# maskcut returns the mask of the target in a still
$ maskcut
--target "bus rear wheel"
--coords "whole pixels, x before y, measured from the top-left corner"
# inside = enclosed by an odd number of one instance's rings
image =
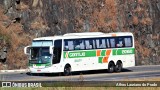
[[[67,76],[71,75],[71,67],[68,65],[66,65],[64,69],[64,75]]]
[[[122,70],[122,63],[119,61],[118,61],[115,67],[115,71],[117,72],[121,72]]]
[[[113,73],[115,68],[115,64],[112,62],[110,62],[108,66],[108,71],[109,73]]]

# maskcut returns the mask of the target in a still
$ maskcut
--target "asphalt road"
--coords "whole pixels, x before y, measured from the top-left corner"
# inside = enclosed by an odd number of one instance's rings
[[[127,79],[144,78],[156,77],[160,77],[160,65],[154,65],[152,66],[138,66],[125,69],[122,72],[118,73],[107,73],[107,70],[94,71],[80,72],[71,73],[73,74],[70,76],[62,76],[58,74],[48,74],[50,75],[41,74],[37,76],[38,75],[31,75],[31,74],[27,72],[23,72],[19,73],[18,72],[12,73],[0,73],[0,81],[121,81]]]

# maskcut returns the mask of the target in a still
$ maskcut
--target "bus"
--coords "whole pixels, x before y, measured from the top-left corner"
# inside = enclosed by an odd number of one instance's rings
[[[134,37],[132,33],[128,32],[105,33],[99,32],[84,32],[82,33],[69,33],[59,36],[40,37],[38,38],[33,39],[32,44],[24,48],[24,53],[28,55],[29,59],[28,61],[29,69],[31,73],[62,73],[67,76],[71,74],[71,72],[79,71],[98,70],[107,69],[105,70],[111,73],[116,72],[121,72],[123,68],[131,67],[135,66],[135,52]]]

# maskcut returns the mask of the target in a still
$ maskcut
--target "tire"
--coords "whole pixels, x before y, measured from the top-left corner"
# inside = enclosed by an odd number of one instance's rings
[[[64,76],[67,76],[71,75],[71,68],[68,64],[66,67],[65,65],[64,72]]]
[[[113,73],[115,69],[115,66],[113,62],[110,62],[108,66],[108,71],[109,73]]]
[[[118,61],[115,67],[115,71],[117,72],[121,72],[122,70],[122,63]]]

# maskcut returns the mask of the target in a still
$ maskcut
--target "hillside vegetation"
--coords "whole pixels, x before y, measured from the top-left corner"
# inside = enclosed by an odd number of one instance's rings
[[[3,39],[1,43],[0,42],[0,47],[7,46],[7,59],[5,63],[0,63],[0,69],[12,69],[27,68],[27,58],[23,52],[23,48],[31,43],[32,39],[36,37],[47,36],[62,35],[66,33],[77,32],[97,32],[97,31],[106,33],[111,32],[123,32],[127,31],[133,33],[135,37],[136,53],[136,65],[143,65],[160,64],[160,5],[160,0],[0,0],[0,35]]]

